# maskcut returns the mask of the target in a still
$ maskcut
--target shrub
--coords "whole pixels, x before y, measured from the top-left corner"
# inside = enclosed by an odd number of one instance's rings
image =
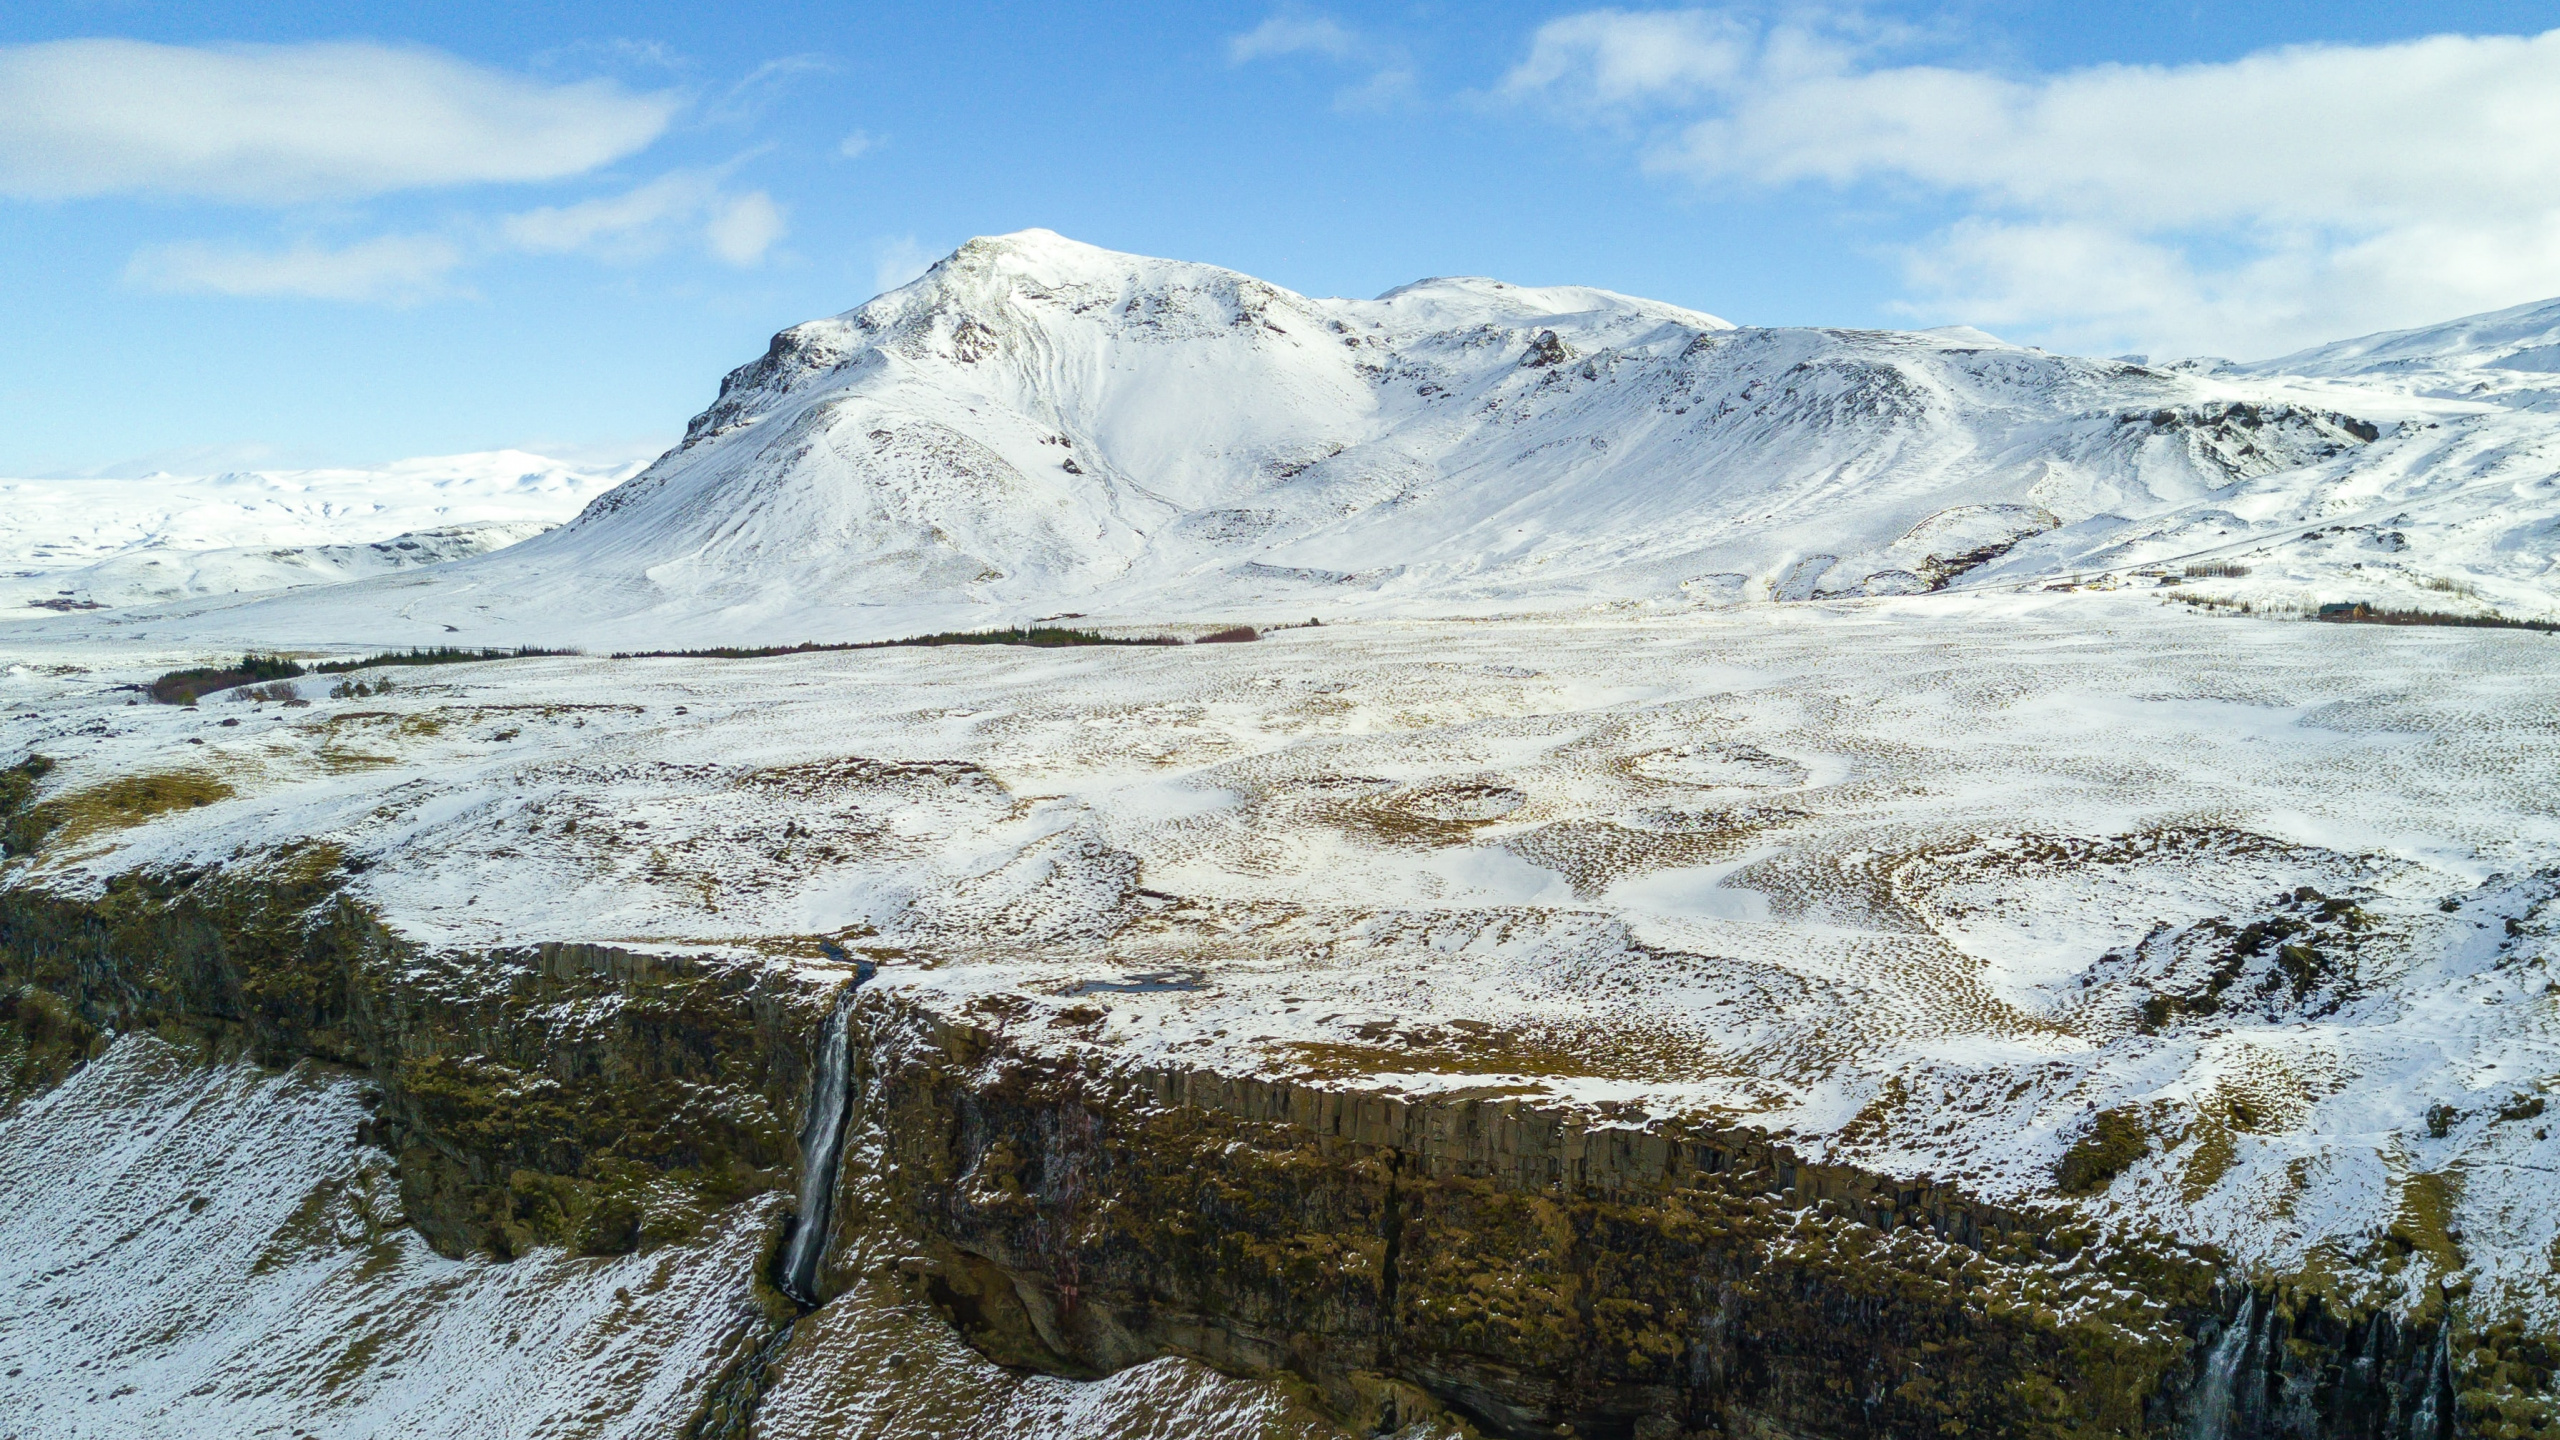
[[[1237,626],[1219,630],[1200,636],[1195,643],[1207,644],[1214,643],[1235,643],[1257,641],[1260,637],[1258,631],[1249,626]]]
[[[307,673],[301,665],[283,656],[251,652],[243,655],[237,667],[201,667],[170,672],[153,681],[147,688],[155,701],[173,704],[193,704],[201,696],[244,685],[297,678]]]

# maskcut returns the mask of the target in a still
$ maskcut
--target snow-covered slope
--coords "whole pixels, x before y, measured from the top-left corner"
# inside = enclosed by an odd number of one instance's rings
[[[2358,599],[2403,606],[2549,616],[2560,606],[2560,300],[2539,302],[2426,327],[2365,336],[2258,363],[2186,362],[2179,367],[2316,406],[2346,407],[2385,422],[2376,443],[2322,462],[2244,480],[2203,501],[2142,517],[2110,534],[2105,545],[2064,558],[2065,567],[2100,568],[2203,559],[2245,564],[2250,575],[2211,584],[2229,597],[2281,602]]]
[[[2135,364],[2058,356],[1963,329],[1922,332],[1743,328],[1695,311],[1586,288],[1525,288],[1485,279],[1426,280],[1369,301],[1309,298],[1222,268],[1112,253],[1037,230],[970,242],[911,285],[776,336],[766,355],[732,373],[680,445],[552,534],[455,566],[252,607],[167,633],[393,641],[445,636],[619,644],[872,637],[1073,613],[1129,621],[1781,601],[2013,585],[2233,559],[2257,572],[2248,589],[2289,599],[2415,593],[2447,575],[2512,608],[2551,608],[2560,415],[2367,374],[2360,357],[2421,351],[2478,368],[2525,363],[2560,310],[2520,311],[2254,367]]]
[[[2560,408],[2560,300],[2544,300],[2431,326],[2382,333],[2336,342],[2275,360],[2233,368],[2236,373],[2348,379],[2397,387],[2416,394],[2489,402],[2519,408]]]
[[[518,450],[408,460],[375,468],[223,473],[209,476],[155,475],[137,479],[0,479],[0,618],[19,619],[65,610],[128,606],[339,582],[471,556],[515,543],[561,522],[637,468],[577,467]]]

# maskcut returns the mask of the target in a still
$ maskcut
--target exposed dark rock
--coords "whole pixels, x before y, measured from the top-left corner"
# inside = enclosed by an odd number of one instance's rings
[[[1521,363],[1526,367],[1537,368],[1561,364],[1575,357],[1576,352],[1550,328],[1542,331],[1531,343]]]

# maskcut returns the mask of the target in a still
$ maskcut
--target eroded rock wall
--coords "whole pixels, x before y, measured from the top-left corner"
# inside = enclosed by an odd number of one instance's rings
[[[94,895],[72,896],[24,886],[0,892],[0,987],[57,997],[63,1021],[97,1032],[141,1029],[276,1068],[307,1057],[362,1071],[381,1096],[367,1136],[396,1155],[407,1217],[446,1255],[553,1244],[588,1253],[617,1253],[688,1233],[715,1208],[789,1183],[811,1033],[825,1000],[772,966],[709,963],[570,943],[470,955],[441,954],[401,940],[344,894],[339,855],[311,845],[230,867],[120,874]]]
[[[1296,1377],[1357,1424],[1392,1424],[1398,1391],[1418,1392],[1493,1436],[1992,1435],[2436,1436],[2451,1433],[2454,1398],[2440,1317],[2402,1321],[2327,1308],[2318,1296],[2272,1288],[2261,1298],[2213,1255],[2138,1236],[2093,1234],[2066,1208],[2023,1215],[1929,1186],[1814,1163],[1747,1127],[1620,1127],[1494,1092],[1422,1100],[1181,1070],[1126,1070],[904,1005],[889,991],[856,1006],[861,1112],[839,1203],[848,1261],[864,1254],[851,1232],[885,1228],[905,1238],[917,1287],[990,1356],[1055,1373],[1103,1375],[1165,1353],[1195,1356],[1231,1373]],[[2230,1316],[2243,1334],[2210,1370]]]

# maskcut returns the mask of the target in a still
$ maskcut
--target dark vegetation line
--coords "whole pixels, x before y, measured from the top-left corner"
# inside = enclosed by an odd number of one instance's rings
[[[316,674],[333,675],[383,667],[417,666],[584,654],[580,650],[537,647],[475,648],[436,646],[321,662],[307,667],[280,654],[246,653],[235,666],[200,667],[168,672],[145,687],[157,703],[194,704],[201,696],[246,685],[264,684]],[[1227,627],[1187,641],[1171,635],[1117,637],[1086,630],[1038,625],[1010,630],[951,632],[871,642],[806,642],[790,645],[615,652],[610,658],[738,659],[881,648],[958,645],[1006,645],[1040,647],[1113,646],[1176,646],[1188,643],[1233,643],[1259,640],[1261,633],[1252,626]]]
[[[327,661],[311,667],[313,673],[334,674],[385,666],[413,666],[555,656],[578,656],[585,652],[571,648],[516,647],[475,649],[439,646],[384,653],[360,659]]]
[[[2524,629],[2545,632],[2560,632],[2560,621],[2519,619],[2495,615],[2479,615],[2409,609],[2379,609],[2361,602],[2321,605],[2313,618],[2321,622],[2417,626],[2433,626]]]
[[[233,667],[200,667],[168,672],[146,686],[155,702],[192,705],[200,696],[243,685],[267,683],[315,674],[339,674],[384,666],[415,666],[582,654],[578,650],[529,647],[475,649],[439,646],[384,653],[358,659],[333,660],[306,667],[282,655],[249,652]]]
[[[664,658],[705,659],[739,659],[887,648],[968,645],[1001,645],[1055,648],[1094,646],[1175,647],[1186,643],[1230,643],[1259,640],[1260,632],[1249,626],[1229,627],[1188,642],[1171,635],[1119,637],[1088,630],[1037,625],[1018,629],[952,632],[870,642],[805,642],[793,645],[614,652],[613,659]]]

